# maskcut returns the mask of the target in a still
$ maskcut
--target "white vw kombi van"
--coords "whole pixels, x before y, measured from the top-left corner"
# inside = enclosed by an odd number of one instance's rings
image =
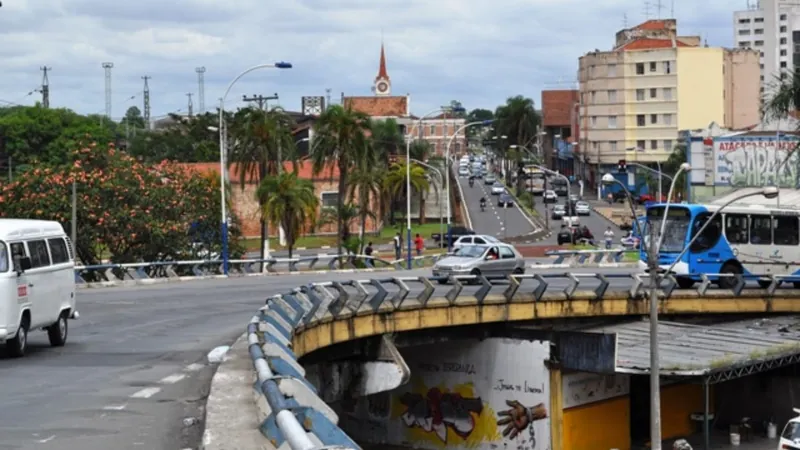
[[[64,346],[68,333],[67,319],[77,319],[74,268],[74,257],[71,244],[59,222],[16,219],[0,219],[0,343],[5,343],[9,356],[22,357],[26,352],[28,331],[42,329],[46,331],[52,346]]]

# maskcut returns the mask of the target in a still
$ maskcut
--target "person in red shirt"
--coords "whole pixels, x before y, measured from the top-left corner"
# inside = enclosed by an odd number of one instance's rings
[[[419,234],[416,234],[416,236],[414,240],[415,247],[417,254],[417,256],[421,256],[424,249],[424,241]]]

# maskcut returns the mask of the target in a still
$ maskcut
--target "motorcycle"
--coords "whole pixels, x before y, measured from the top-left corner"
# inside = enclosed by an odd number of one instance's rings
[[[485,202],[481,202],[480,205],[481,211],[484,212],[485,210],[486,203]]]
[[[474,187],[474,180],[472,179],[469,180],[469,185],[470,187]]]

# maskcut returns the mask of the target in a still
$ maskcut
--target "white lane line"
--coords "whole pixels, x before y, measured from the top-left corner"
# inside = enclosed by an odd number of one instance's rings
[[[136,398],[147,399],[160,392],[162,388],[156,387],[148,387],[150,388],[145,388],[135,393],[130,396],[132,398]]]
[[[184,369],[184,370],[188,372],[195,372],[200,370],[204,368],[205,366],[204,364],[194,363],[189,365]]]
[[[110,411],[119,411],[124,410],[127,406],[127,404],[122,404],[120,405],[108,405],[103,407],[103,410]]]
[[[48,437],[47,438],[38,440],[37,442],[40,443],[46,443],[53,440],[56,436],[54,435],[52,435]]]
[[[168,376],[161,379],[160,382],[162,384],[174,384],[182,380],[186,377],[186,374],[174,374],[169,376]]]

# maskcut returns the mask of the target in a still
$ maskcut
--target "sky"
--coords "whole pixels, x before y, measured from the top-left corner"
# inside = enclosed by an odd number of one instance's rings
[[[50,107],[66,107],[87,115],[105,113],[105,80],[102,62],[112,62],[112,117],[120,118],[131,105],[143,109],[143,76],[149,76],[151,118],[188,111],[188,93],[192,93],[194,112],[200,111],[197,67],[205,67],[205,109],[214,111],[229,83],[243,71],[258,64],[286,61],[293,64],[292,70],[263,69],[248,73],[233,86],[225,102],[226,109],[242,106],[242,95],[278,95],[281,107],[299,112],[302,96],[325,96],[329,88],[333,104],[345,96],[370,95],[378,67],[381,42],[385,44],[393,95],[411,94],[411,110],[419,115],[457,99],[467,108],[493,109],[512,95],[531,97],[539,108],[542,89],[569,89],[575,86],[578,56],[595,49],[609,50],[615,34],[627,22],[629,27],[646,20],[646,10],[657,19],[657,0],[499,0],[179,0],[2,0],[0,11],[0,103],[32,105],[41,98],[42,67],[49,66]],[[746,0],[673,0],[680,35],[701,35],[713,46],[733,46],[732,18],[734,9],[745,9]],[[661,18],[669,17],[672,1],[662,0]]]

